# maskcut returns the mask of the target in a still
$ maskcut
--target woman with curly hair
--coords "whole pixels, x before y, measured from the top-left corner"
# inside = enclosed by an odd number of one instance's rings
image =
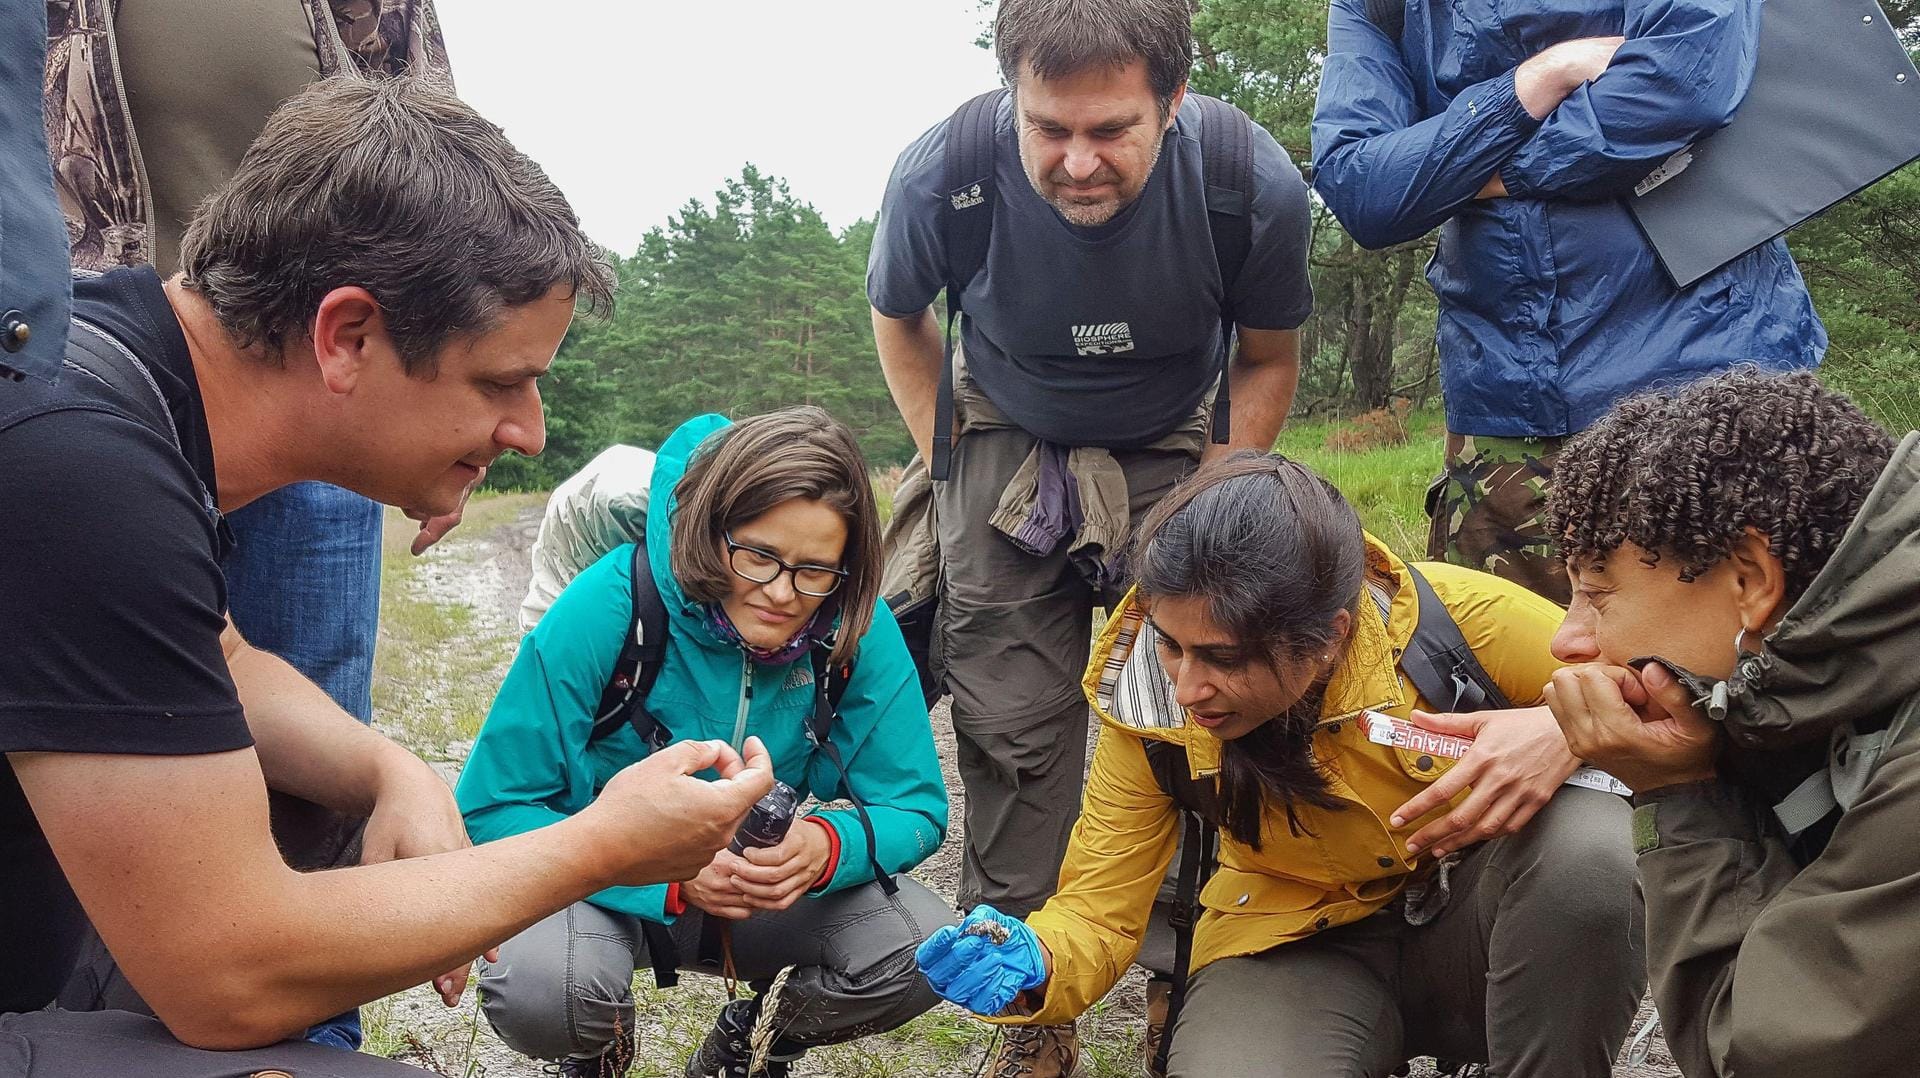
[[[1554,674],[1546,698],[1575,753],[1635,788],[1634,836],[1645,897],[1651,982],[1670,1045],[1686,1076],[1911,1075],[1920,1045],[1920,936],[1912,926],[1920,905],[1920,701],[1920,433],[1900,443],[1809,373],[1774,377],[1747,370],[1627,401],[1567,447],[1548,509],[1575,591],[1553,650],[1572,665]]]

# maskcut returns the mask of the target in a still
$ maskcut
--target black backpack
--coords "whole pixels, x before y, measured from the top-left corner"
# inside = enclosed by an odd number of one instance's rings
[[[1216,778],[1192,778],[1184,747],[1155,739],[1144,746],[1157,783],[1173,800],[1181,816],[1182,838],[1175,899],[1168,920],[1175,933],[1175,958],[1168,1014],[1158,1049],[1155,1073],[1164,1074],[1176,1022],[1186,996],[1199,891],[1215,869],[1220,811]],[[1404,570],[1416,591],[1418,610],[1417,626],[1397,665],[1421,696],[1455,713],[1508,708],[1511,703],[1475,657],[1448,610],[1425,579],[1410,563]]]
[[[985,265],[991,238],[996,199],[995,182],[996,117],[1009,92],[1004,88],[981,94],[961,105],[949,119],[943,158],[943,179],[949,202],[941,217],[941,232],[946,254],[946,318],[944,366],[938,390],[930,474],[935,481],[948,478],[952,446],[954,326],[962,311],[962,292]],[[1225,297],[1221,310],[1222,338],[1230,352],[1236,322],[1229,297],[1251,248],[1252,123],[1245,113],[1218,99],[1190,92],[1184,100],[1199,111],[1201,146],[1209,225]],[[1231,407],[1224,359],[1212,416],[1211,440],[1223,444],[1228,440]]]
[[[629,725],[652,752],[665,747],[670,733],[647,709],[645,701],[663,666],[670,622],[651,570],[644,540],[632,544],[632,611],[629,629],[595,713],[589,745]],[[865,805],[853,792],[844,760],[829,736],[838,720],[840,704],[854,671],[852,662],[837,666],[828,661],[833,643],[829,640],[818,643],[810,654],[816,702],[806,721],[806,739],[837,769],[843,790],[860,818],[876,882],[889,897],[897,893],[898,884],[878,861],[876,839]],[[665,927],[642,919],[641,926],[648,943],[657,985],[667,988],[677,983],[678,947]]]

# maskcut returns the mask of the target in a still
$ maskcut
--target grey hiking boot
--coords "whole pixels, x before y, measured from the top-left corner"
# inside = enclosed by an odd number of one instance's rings
[[[1083,1078],[1086,1074],[1074,1024],[1048,1025],[1001,1026],[1002,1037],[997,1051],[989,1061],[986,1070],[987,1078]]]
[[[730,1001],[724,1005],[708,1035],[689,1061],[685,1074],[687,1078],[789,1078],[791,1062],[802,1053],[803,1049],[776,1038],[768,1047],[767,1057],[759,1069],[751,1069],[753,1050],[752,1038],[760,1013],[760,997]]]

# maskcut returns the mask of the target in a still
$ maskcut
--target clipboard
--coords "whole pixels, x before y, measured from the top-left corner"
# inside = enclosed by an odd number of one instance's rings
[[[1683,289],[1920,157],[1920,76],[1894,29],[1874,0],[1765,0],[1755,70],[1749,93],[1729,126],[1671,157],[1640,183],[1627,199],[1628,207],[1673,282]]]

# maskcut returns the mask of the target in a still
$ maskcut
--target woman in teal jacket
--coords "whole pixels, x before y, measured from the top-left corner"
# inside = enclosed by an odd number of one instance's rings
[[[741,748],[749,736],[764,741],[780,780],[821,802],[852,800],[859,808],[817,808],[798,819],[776,847],[721,853],[694,879],[670,885],[610,888],[546,919],[502,946],[499,959],[480,967],[483,1010],[504,1041],[528,1055],[561,1061],[563,1075],[624,1075],[634,1052],[633,973],[644,964],[670,984],[675,968],[720,972],[725,963],[762,994],[728,1003],[686,1071],[689,1076],[783,1075],[804,1048],[893,1029],[937,1002],[912,961],[916,943],[952,917],[948,904],[910,879],[887,877],[918,865],[942,843],[948,821],[946,793],[918,680],[898,628],[879,596],[880,561],[877,514],[864,461],[849,431],[818,408],[794,408],[733,423],[712,414],[689,420],[660,449],[651,485],[645,559],[669,618],[665,655],[643,704],[669,741],[719,739]],[[613,774],[652,750],[630,724],[590,740],[600,700],[633,623],[632,547],[622,545],[576,576],[522,644],[458,782],[457,798],[474,842],[530,831],[583,809]],[[852,666],[829,738],[846,771],[808,739],[806,722],[816,706],[814,650],[828,650],[832,669]],[[750,1070],[757,1028],[762,1059]]]

